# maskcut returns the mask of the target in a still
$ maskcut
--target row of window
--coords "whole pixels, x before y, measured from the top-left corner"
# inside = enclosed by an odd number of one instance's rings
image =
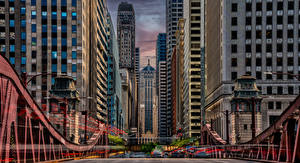
[[[49,0],[41,0],[41,5],[43,6],[47,6],[47,1]],[[61,0],[61,6],[67,6],[67,0]],[[51,0],[51,5],[53,6],[57,6],[57,0]],[[72,0],[72,6],[76,7],[77,5],[77,0]],[[36,0],[31,0],[31,6],[36,6]],[[22,0],[24,1],[26,0]]]
[[[247,1],[246,6],[246,12],[250,12],[254,9],[253,7],[255,6],[256,11],[262,11],[263,7],[262,2],[258,2],[254,5],[251,4],[253,3],[248,3]],[[295,8],[295,2],[297,2],[297,1],[288,1],[288,6],[287,4],[288,10],[294,10]],[[273,9],[273,2],[267,2],[266,5],[266,10],[268,11],[272,11]],[[232,3],[231,7],[231,11],[234,12],[238,12],[238,3]],[[283,10],[283,6],[284,6],[282,1],[278,1],[280,2],[277,2],[277,10]],[[300,2],[297,3],[299,3],[299,7],[300,6]]]
[[[286,76],[287,76],[287,79],[291,80],[295,79],[293,75],[285,75],[281,74],[284,72],[278,71],[276,76],[275,74],[274,76],[275,76],[277,80],[283,80],[283,77]],[[260,71],[256,71],[255,74],[256,79],[261,80],[262,80],[262,72]],[[236,80],[238,76],[238,73],[234,71],[232,72],[231,73],[231,78],[232,80]],[[266,80],[273,80],[273,76],[273,75],[270,74],[266,74]],[[252,76],[250,75],[255,75],[251,73],[253,72],[247,71],[246,74]],[[293,74],[293,72],[288,72],[289,74]],[[299,73],[300,75],[300,72]]]

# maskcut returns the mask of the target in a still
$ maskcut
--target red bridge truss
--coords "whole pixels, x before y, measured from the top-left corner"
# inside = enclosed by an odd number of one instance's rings
[[[72,157],[95,155],[95,154],[104,155],[104,148],[99,148],[99,145],[103,145],[105,140],[104,140],[106,128],[105,125],[99,125],[99,127],[93,130],[93,134],[84,146],[73,143],[65,138],[61,133],[57,131],[39,107],[21,81],[18,75],[7,60],[2,56],[0,56],[0,100],[1,104],[0,115],[0,162],[37,162],[51,160],[64,159]]]
[[[244,144],[230,145],[225,145],[227,142],[222,139],[216,132],[211,129],[209,124],[203,127],[202,132],[202,137],[201,141],[203,145],[209,145],[214,146],[215,150],[214,157],[231,158],[255,159],[260,160],[271,161],[296,162],[300,162],[300,132],[300,121],[299,117],[300,101],[300,96],[298,96],[290,105],[280,116],[274,124],[253,139],[248,142]]]

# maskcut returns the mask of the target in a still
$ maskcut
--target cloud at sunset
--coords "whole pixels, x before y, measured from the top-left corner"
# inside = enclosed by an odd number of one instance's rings
[[[153,61],[153,56],[155,56],[156,45],[156,41],[158,33],[165,33],[165,0],[107,0],[108,9],[112,17],[115,29],[116,29],[117,25],[117,17],[118,5],[122,2],[127,2],[133,4],[135,12],[136,20],[136,47],[140,47],[141,51],[141,68],[147,64],[147,59],[149,58]],[[155,63],[151,60],[151,64],[154,65]]]

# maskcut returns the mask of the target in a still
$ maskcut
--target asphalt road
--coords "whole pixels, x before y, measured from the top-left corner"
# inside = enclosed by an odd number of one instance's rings
[[[69,163],[205,163],[209,162],[214,163],[228,163],[226,162],[233,163],[249,163],[254,161],[233,160],[231,159],[184,159],[180,158],[172,159],[173,158],[163,159],[147,158],[143,159],[125,158],[121,159],[87,159],[79,160],[69,161]]]

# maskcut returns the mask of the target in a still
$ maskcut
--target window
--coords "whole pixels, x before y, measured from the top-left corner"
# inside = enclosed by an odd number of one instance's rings
[[[47,46],[48,43],[47,38],[42,38],[42,46]]]
[[[246,66],[249,66],[247,67],[251,66],[251,62],[252,64],[251,59],[252,58],[246,58],[245,61]]]
[[[293,74],[293,71],[289,71],[287,77],[288,75],[288,79],[293,80],[294,78],[294,76],[293,75],[289,75],[289,74]]]
[[[21,64],[25,65],[26,63],[26,57],[21,57]]]
[[[52,46],[57,46],[57,38],[52,38]]]
[[[15,52],[15,45],[10,45],[10,52]]]
[[[236,80],[237,78],[237,72],[232,72],[231,75],[232,80]]]
[[[267,25],[272,25],[272,20],[273,22],[272,17],[273,16],[267,16],[266,20],[267,18]]]
[[[252,49],[251,46],[252,45],[246,45],[246,53],[251,53],[252,50],[250,49]]]
[[[293,30],[289,30],[287,31],[288,37],[289,38],[293,38],[294,36],[294,31]]]
[[[72,38],[72,46],[77,46],[77,39],[76,38]]]
[[[268,102],[268,109],[270,110],[274,109],[274,102],[270,101],[272,102]]]
[[[271,11],[273,9],[273,5],[272,2],[268,2],[267,5],[267,11]]]
[[[52,72],[56,73],[57,71],[57,64],[52,64],[51,67]]]
[[[57,59],[57,52],[56,51],[52,51],[51,56],[52,59]]]
[[[283,10],[283,2],[278,2],[277,6],[277,10]]]
[[[42,11],[42,19],[47,19],[47,11]]]
[[[15,58],[14,57],[10,57],[10,59],[9,59],[11,64],[13,64],[14,66],[15,62]]]
[[[77,26],[76,25],[72,25],[72,31],[73,33],[77,32]]]
[[[21,7],[20,12],[23,16],[24,15],[26,14],[26,8],[25,7]]]
[[[36,33],[36,24],[31,24],[31,29],[32,33]]]
[[[77,65],[76,64],[72,64],[72,72],[77,72]]]
[[[252,17],[246,17],[246,25],[251,25],[252,23]]]
[[[278,80],[282,80],[283,78],[282,72],[277,72],[277,78]]]
[[[262,35],[262,32],[258,30],[257,32],[256,30],[256,39],[261,39]]]
[[[294,16],[288,16],[288,24],[294,24]]]
[[[52,32],[55,32],[56,34],[57,30],[57,25],[52,25]]]
[[[294,87],[292,86],[288,86],[288,93],[289,95],[293,95],[294,93]]]
[[[77,0],[72,0],[72,6],[76,7],[77,5]]]
[[[256,9],[257,11],[261,11],[262,9],[262,3],[256,3]]]
[[[26,20],[21,20],[21,27],[24,28],[26,27]]]
[[[261,53],[262,51],[262,49],[261,44],[256,44],[256,51],[257,53]]]
[[[63,59],[67,59],[67,52],[66,51],[62,51],[61,54],[61,58]]]
[[[247,124],[244,124],[244,130],[247,130]]]
[[[231,21],[232,25],[232,26],[236,26],[237,24],[237,17],[232,17],[232,23]]]
[[[277,44],[277,52],[283,52],[283,49],[282,44]]]
[[[76,59],[77,57],[77,52],[76,51],[72,51],[72,59]]]
[[[293,44],[288,44],[287,51],[289,52],[293,52],[294,51],[293,48]]]
[[[232,12],[237,12],[238,10],[238,4],[236,3],[232,3]]]
[[[77,18],[77,13],[76,12],[72,12],[72,20],[76,20]]]
[[[252,11],[252,3],[246,3],[246,11],[248,12]]]
[[[272,58],[266,58],[266,65],[268,66],[272,66]]]
[[[9,20],[9,25],[10,27],[14,27],[15,25],[15,21],[13,20]]]
[[[26,32],[21,32],[21,38],[22,40],[26,40]]]
[[[21,45],[21,52],[25,53],[26,51],[26,45]]]
[[[279,116],[269,116],[269,126],[272,126],[277,120]]]
[[[231,49],[232,53],[237,53],[237,46],[238,45],[234,44],[232,46],[231,44]]]
[[[277,89],[277,93],[278,95],[282,95],[283,93],[283,87],[282,86],[278,86]]]
[[[235,40],[236,38],[237,40],[237,31],[232,31],[231,34],[231,38]]]
[[[36,0],[31,0],[31,6],[35,6],[36,4]]]
[[[57,12],[53,11],[52,12],[52,19],[57,19]]]
[[[51,5],[53,6],[57,6],[57,0],[51,0]]]
[[[67,6],[67,0],[61,0],[61,6]]]
[[[268,95],[272,94],[272,87],[268,86],[267,89],[267,93]]]
[[[272,51],[272,44],[267,44],[266,47],[266,51],[267,53],[271,53]]]
[[[294,10],[294,1],[289,1],[288,4],[288,10]]]
[[[272,75],[271,74],[267,74],[266,77],[267,80],[272,80]]]
[[[62,64],[61,67],[61,71],[62,73],[66,73],[67,71],[67,65],[66,64]]]
[[[33,10],[31,12],[31,17],[32,19],[36,19],[36,12],[37,11]]]
[[[66,38],[62,38],[61,41],[62,46],[67,46],[67,39]]]
[[[237,67],[237,58],[232,58],[232,61],[231,66],[233,67]]]
[[[272,39],[272,30],[267,30],[266,33],[266,38],[268,39]]]
[[[262,65],[262,61],[261,58],[256,58],[256,66],[261,66]]]
[[[277,16],[277,24],[283,24],[283,16]]]
[[[66,25],[62,25],[61,30],[62,28],[62,33],[67,33],[67,26]]]
[[[42,6],[47,6],[47,0],[42,0]]]
[[[262,23],[262,17],[256,17],[256,25],[261,25]]]
[[[277,101],[276,104],[276,109],[281,109],[281,107],[282,103],[279,101]]]
[[[62,12],[61,14],[61,18],[64,19],[68,18],[67,17],[67,12]]]
[[[257,71],[256,74],[256,78],[257,80],[261,80],[262,78],[262,73],[259,71]]]

